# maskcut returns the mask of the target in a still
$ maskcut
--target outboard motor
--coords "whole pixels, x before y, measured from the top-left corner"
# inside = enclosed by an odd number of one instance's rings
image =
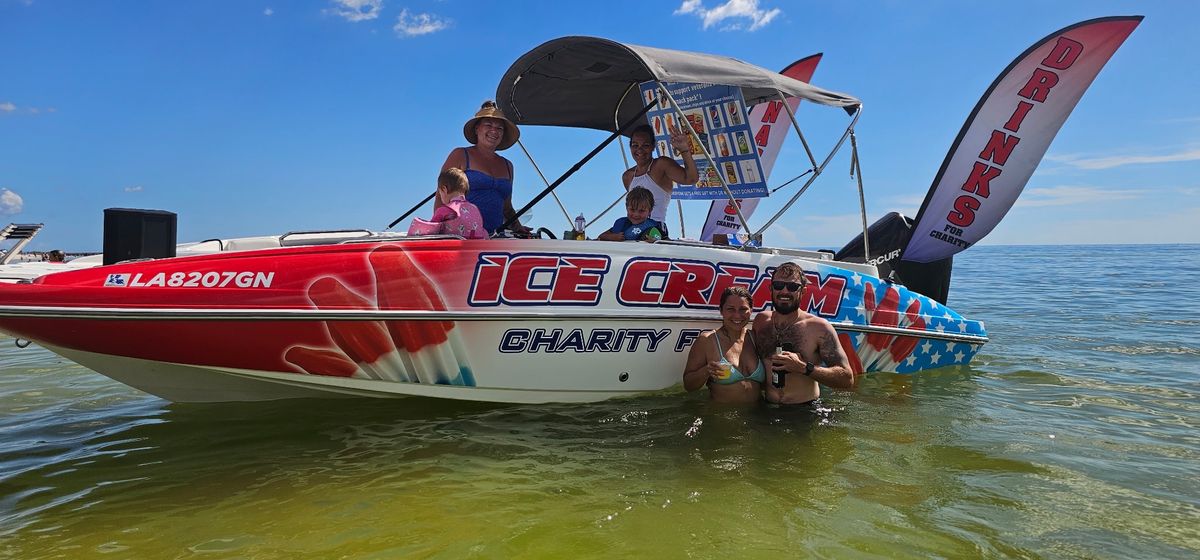
[[[151,258],[164,258],[176,256],[176,214],[168,211],[116,208],[104,209],[103,256],[103,264],[108,265],[127,260]]]
[[[911,219],[897,212],[890,212],[868,227],[870,249],[869,262],[877,266],[881,277],[904,285],[908,288],[944,304],[947,300],[950,283],[953,257],[928,263],[921,263],[899,260],[900,255],[910,238],[913,226]],[[856,263],[864,263],[863,237],[860,233],[835,254],[835,260]]]

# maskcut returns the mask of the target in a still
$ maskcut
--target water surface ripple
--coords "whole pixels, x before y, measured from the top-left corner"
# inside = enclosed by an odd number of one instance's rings
[[[1191,291],[1172,289],[1178,280],[1200,276],[1200,246],[978,247],[956,258],[951,306],[988,324],[992,339],[970,367],[952,367],[912,376],[874,375],[855,392],[828,392],[827,415],[796,417],[710,406],[701,395],[664,394],[587,405],[501,406],[417,400],[324,400],[208,405],[176,405],[128,389],[35,346],[22,350],[0,337],[0,558],[558,558],[562,557],[1081,558],[1196,558],[1200,549],[1200,303]]]

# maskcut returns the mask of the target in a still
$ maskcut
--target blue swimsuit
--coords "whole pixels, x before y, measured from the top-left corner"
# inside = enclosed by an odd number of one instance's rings
[[[465,174],[468,180],[470,188],[467,195],[467,200],[479,208],[484,228],[491,234],[504,223],[504,209],[506,201],[511,200],[512,190],[512,164],[505,159],[509,166],[510,178],[497,178],[478,170],[470,169],[469,153],[467,148],[463,148],[465,163]]]
[[[757,368],[748,376],[740,372],[736,367],[731,364],[731,374],[729,378],[721,380],[714,380],[719,384],[733,384],[745,380],[756,381],[760,383],[765,383],[765,368],[760,358]],[[719,333],[714,331],[714,336],[721,358],[725,359],[724,352],[720,344]],[[751,336],[750,342],[753,343],[753,339],[751,333],[747,333],[747,336]]]
[[[653,228],[658,228],[660,234],[664,239],[668,237],[666,228],[664,224],[656,220],[649,218],[639,224],[632,224],[628,217],[623,217],[616,220],[609,232],[623,234],[625,240],[640,240],[647,230]]]

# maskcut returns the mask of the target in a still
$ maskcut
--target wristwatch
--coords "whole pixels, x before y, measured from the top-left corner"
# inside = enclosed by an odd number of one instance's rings
[[[814,369],[814,364],[810,362],[807,362],[805,368],[804,375],[809,376],[813,375]]]

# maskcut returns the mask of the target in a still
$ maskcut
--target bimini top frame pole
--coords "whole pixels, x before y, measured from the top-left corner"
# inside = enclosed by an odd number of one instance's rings
[[[550,40],[524,54],[512,64],[499,83],[496,94],[497,104],[514,123],[520,125],[546,125],[597,129],[620,135],[637,119],[644,118],[646,108],[640,96],[628,96],[632,84],[673,82],[719,84],[738,87],[746,104],[751,105],[777,99],[781,94],[832,107],[840,107],[855,115],[861,102],[852,96],[824,89],[730,57],[633,45],[601,38],[573,36]],[[723,177],[717,176],[732,199]],[[744,216],[739,215],[745,228]]]
[[[518,138],[517,144],[531,164],[538,175],[547,187],[551,184],[545,176],[531,154],[526,148],[522,142]],[[561,210],[569,228],[573,227],[573,222],[571,217],[564,205],[558,197],[556,193],[550,192]]]
[[[615,133],[617,127],[641,111],[644,103],[638,96],[625,96],[631,84],[653,81],[719,84],[739,87],[748,106],[777,98],[779,93],[827,106],[851,109],[861,103],[856,97],[827,90],[730,57],[633,45],[595,37],[564,37],[546,42],[518,58],[505,73],[497,87],[496,102],[510,120],[519,125],[546,125],[597,129]],[[618,118],[613,120],[613,106],[618,105]]]
[[[628,96],[639,84],[635,82],[631,82],[621,96],[613,111],[613,128],[617,130],[620,126],[620,108]],[[585,229],[597,222],[614,207],[625,198],[626,193],[622,193],[611,204],[585,224]],[[629,169],[629,159],[631,154],[627,157],[624,145],[618,142],[619,151],[623,161],[623,169]]]
[[[862,113],[862,107],[860,103],[854,113],[851,121],[837,142],[819,166],[815,168],[814,172],[805,183],[772,218],[767,221],[765,225],[752,236],[758,237],[784,214],[785,214],[796,201],[811,185],[823,171],[851,135],[856,124]]]
[[[547,195],[554,191],[559,185],[576,172],[587,162],[597,154],[605,147],[623,133],[623,131],[631,127],[649,111],[655,104],[646,106],[632,118],[626,122],[573,166],[524,206],[518,210],[498,228],[498,231],[510,228],[521,216],[527,212]]]
[[[744,230],[748,232],[751,231],[738,203],[728,185],[726,179],[715,162],[714,158],[709,152],[705,143],[701,141],[693,125],[685,116],[675,99],[660,81],[655,81],[660,94],[669,101],[676,115],[677,122],[681,123],[693,141],[700,147],[702,152],[721,184],[727,196],[730,203],[734,208]],[[701,181],[698,176],[697,182]]]

